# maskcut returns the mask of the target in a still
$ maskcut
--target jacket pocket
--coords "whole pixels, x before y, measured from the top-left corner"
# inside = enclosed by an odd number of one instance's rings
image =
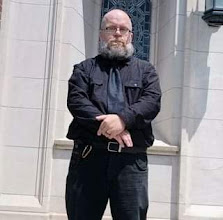
[[[148,169],[148,163],[147,154],[138,154],[137,157],[136,161],[136,165],[139,171],[147,171]]]
[[[101,98],[105,95],[103,95],[105,91],[104,92],[104,87],[103,80],[101,79],[96,79],[98,78],[94,79],[93,80],[90,87],[90,96],[91,100],[101,100]]]
[[[128,81],[124,83],[126,99],[127,99],[127,103],[130,105],[138,101],[138,100],[141,96],[142,92],[142,82],[138,80],[131,80],[129,81]]]

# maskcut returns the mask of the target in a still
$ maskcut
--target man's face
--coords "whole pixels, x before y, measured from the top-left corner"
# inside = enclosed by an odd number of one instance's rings
[[[107,48],[111,50],[126,50],[126,45],[130,44],[132,41],[132,37],[133,35],[131,31],[131,23],[129,17],[124,14],[115,12],[110,14],[110,15],[106,17],[106,20],[100,33],[100,38],[103,43],[107,44]]]

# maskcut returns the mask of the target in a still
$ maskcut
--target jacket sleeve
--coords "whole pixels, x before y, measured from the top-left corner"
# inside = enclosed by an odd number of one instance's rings
[[[124,120],[127,129],[143,129],[148,126],[151,122],[156,116],[160,110],[161,95],[161,91],[158,76],[153,66],[149,64],[149,68],[143,74],[143,89],[142,94],[138,100],[134,103],[132,105],[126,106],[123,112],[118,115]]]
[[[76,120],[78,124],[86,128],[87,129],[91,130],[91,132],[96,132],[100,126],[100,122],[99,122],[94,118],[97,116],[102,115],[101,111],[90,101],[89,96],[89,77],[82,65],[75,65],[73,71],[73,73],[71,77],[68,82],[68,90],[67,105],[70,112]]]

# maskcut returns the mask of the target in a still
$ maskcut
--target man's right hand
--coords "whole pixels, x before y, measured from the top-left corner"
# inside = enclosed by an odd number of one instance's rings
[[[123,120],[116,114],[108,114],[106,115],[101,115],[96,117],[97,120],[102,122],[101,123],[100,126],[97,132],[97,134],[98,136],[103,135],[109,138],[109,139],[113,139],[116,136],[123,132],[125,128],[125,124]]]
[[[128,147],[133,147],[133,143],[131,137],[131,136],[128,130],[125,130],[118,135],[113,138],[123,147],[127,146]]]

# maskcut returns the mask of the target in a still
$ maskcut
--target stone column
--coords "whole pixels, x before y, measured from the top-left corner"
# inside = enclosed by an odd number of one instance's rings
[[[98,42],[98,33],[100,17],[101,0],[92,1],[44,0],[32,1],[28,0],[16,1],[5,1],[3,3],[3,10],[0,37],[0,151],[0,219],[28,220],[33,219],[66,219],[64,197],[66,176],[70,153],[63,155],[53,151],[54,140],[58,138],[64,138],[72,118],[66,107],[67,82],[72,73],[73,65],[80,62],[86,58],[97,54]]]
[[[101,0],[85,0],[71,1],[63,0],[61,5],[59,7],[60,14],[58,19],[61,21],[56,45],[59,50],[59,57],[56,63],[58,68],[57,71],[57,95],[55,100],[56,104],[55,113],[56,114],[54,132],[54,139],[65,139],[68,129],[68,127],[72,120],[72,117],[67,108],[67,99],[68,81],[71,76],[73,70],[73,66],[87,58],[95,56],[97,54],[98,44],[98,35],[100,16],[101,4]],[[64,220],[65,218],[65,204],[64,197],[66,177],[68,169],[68,166],[71,154],[71,150],[62,151],[54,148],[53,153],[52,175],[50,204],[50,212],[59,214],[63,213]],[[61,220],[62,216],[57,217]],[[73,147],[71,142],[71,148]]]
[[[201,18],[204,11],[204,1],[192,0],[188,0],[186,9],[185,32],[186,39],[185,44],[184,75],[183,88],[182,122],[181,129],[182,133],[181,138],[181,157],[180,178],[179,219],[186,220],[219,219],[223,219],[223,190],[222,186],[223,178],[223,153],[222,142],[223,120],[223,77],[222,73],[223,47],[223,28],[209,27]]]
[[[49,203],[51,163],[53,142],[54,114],[53,91],[54,65],[55,32],[56,16],[58,0],[42,0],[34,2],[29,0],[19,1],[4,1],[3,3],[3,8],[1,32],[1,47],[0,98],[0,153],[1,157],[0,164],[1,169],[0,178],[0,219],[41,219],[47,219],[47,215]]]

